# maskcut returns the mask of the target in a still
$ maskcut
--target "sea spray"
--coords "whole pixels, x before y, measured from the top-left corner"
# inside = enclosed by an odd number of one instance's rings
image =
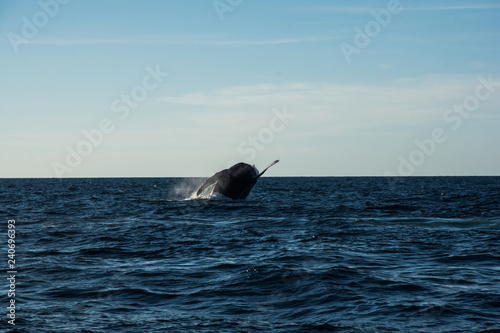
[[[178,184],[174,185],[169,192],[169,198],[182,199],[191,199],[196,197],[196,191],[202,183],[203,180],[199,178],[185,178],[180,180]]]

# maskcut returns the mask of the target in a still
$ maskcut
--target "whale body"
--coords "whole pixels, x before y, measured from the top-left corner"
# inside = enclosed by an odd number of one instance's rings
[[[218,193],[232,199],[245,199],[249,194],[251,190],[258,180],[265,172],[268,169],[275,164],[279,162],[278,159],[267,166],[260,174],[255,167],[242,162],[238,163],[227,169],[225,169],[215,174],[204,182],[196,192],[196,196],[200,196],[206,189],[213,185],[214,185],[211,194]]]

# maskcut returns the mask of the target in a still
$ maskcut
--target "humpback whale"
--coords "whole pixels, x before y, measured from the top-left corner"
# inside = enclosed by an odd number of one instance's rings
[[[225,169],[215,174],[204,182],[196,192],[196,196],[199,196],[205,190],[212,185],[214,185],[211,194],[216,193],[220,193],[225,196],[232,199],[245,199],[249,194],[251,190],[256,183],[259,177],[263,175],[267,169],[280,161],[276,160],[268,165],[260,174],[255,167],[245,163],[240,162],[227,169]]]

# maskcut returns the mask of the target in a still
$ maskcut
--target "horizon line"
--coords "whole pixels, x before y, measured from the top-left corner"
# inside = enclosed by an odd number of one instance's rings
[[[436,177],[500,177],[500,174],[491,174],[487,175],[410,175],[406,176],[400,175],[287,175],[267,176],[263,176],[260,178],[413,178]],[[79,179],[102,179],[106,178],[111,179],[124,179],[128,178],[132,179],[147,178],[207,178],[207,176],[86,176],[84,177],[64,177],[60,178],[56,177],[0,177],[0,180],[25,179],[56,179],[60,180]]]

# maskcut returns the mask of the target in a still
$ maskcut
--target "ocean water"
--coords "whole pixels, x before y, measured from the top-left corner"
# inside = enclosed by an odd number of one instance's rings
[[[0,216],[3,224],[4,284],[1,300],[3,312],[0,330],[16,332],[342,332],[500,332],[500,177],[424,177],[402,178],[367,177],[281,178],[267,177],[260,179],[247,200],[189,199],[190,195],[204,180],[196,178],[0,179]],[[15,249],[15,326],[8,323],[9,287],[7,262],[8,222],[11,218],[16,220]]]

